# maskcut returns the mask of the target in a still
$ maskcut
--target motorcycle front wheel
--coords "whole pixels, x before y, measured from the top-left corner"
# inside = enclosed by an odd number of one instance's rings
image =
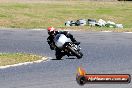
[[[82,58],[83,54],[80,52],[73,49],[73,48],[69,46],[67,47],[78,59]]]

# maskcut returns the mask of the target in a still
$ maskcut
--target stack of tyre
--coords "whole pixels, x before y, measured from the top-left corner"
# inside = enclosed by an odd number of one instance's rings
[[[65,22],[65,26],[83,26],[87,25],[92,26],[103,27],[116,28],[123,28],[123,25],[121,24],[117,24],[111,21],[107,21],[107,22],[102,19],[100,19],[97,21],[93,19],[86,19],[88,20],[82,19],[80,19],[76,21],[69,21]]]
[[[65,22],[65,26],[85,26],[87,23],[88,22],[84,19],[80,19],[76,21],[69,21]]]

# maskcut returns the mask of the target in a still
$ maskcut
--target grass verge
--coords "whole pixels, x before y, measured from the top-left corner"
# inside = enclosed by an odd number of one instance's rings
[[[80,1],[74,1],[68,0],[70,1],[53,1],[35,2],[36,3],[31,2],[25,3],[27,2],[10,2],[6,3],[2,2],[0,4],[0,27],[19,28],[46,28],[49,26],[53,26],[58,28],[62,28],[66,29],[67,27],[64,26],[64,22],[68,20],[76,20],[82,18],[86,19],[91,18],[92,18],[97,20],[101,18],[107,21],[109,20],[112,21],[116,23],[120,23],[124,25],[124,29],[131,31],[132,31],[132,24],[131,26],[132,18],[132,3],[130,2],[98,2]],[[92,28],[88,27],[90,26],[86,26],[81,29],[94,29],[94,27]],[[75,27],[76,29],[80,29],[79,27]],[[103,31],[105,28],[103,29],[102,27]],[[107,27],[106,30],[108,30]],[[72,28],[74,27],[69,27]]]
[[[42,58],[42,56],[40,56],[29,54],[13,53],[15,54],[4,53],[2,54],[0,54],[0,66],[12,65],[15,64],[27,62],[31,62],[35,61],[43,59]]]

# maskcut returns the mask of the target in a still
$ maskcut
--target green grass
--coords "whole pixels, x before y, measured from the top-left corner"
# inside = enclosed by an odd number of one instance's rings
[[[26,62],[30,62],[35,61],[42,59],[42,56],[40,56],[29,54],[13,53],[15,54],[6,53],[2,53],[4,54],[0,54],[0,66],[10,65],[15,64]]]
[[[98,2],[72,1],[45,1],[47,2],[39,3],[12,3],[14,2],[6,3],[0,3],[0,27],[22,28],[46,28],[49,26],[53,26],[59,28],[68,28],[64,26],[64,22],[65,22],[68,20],[76,20],[82,18],[86,19],[91,18],[98,20],[99,18],[103,19],[107,21],[109,20],[114,22],[123,24],[126,31],[132,31],[132,3],[128,2]],[[80,28],[85,29],[91,30],[91,27],[85,26]],[[81,27],[67,27],[70,28],[74,28],[78,29]],[[101,30],[105,30],[105,27],[104,29]],[[97,29],[94,27],[93,27],[93,28]],[[106,29],[107,31],[107,28]]]

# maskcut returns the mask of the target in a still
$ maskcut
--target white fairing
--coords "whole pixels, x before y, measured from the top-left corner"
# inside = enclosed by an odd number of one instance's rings
[[[65,43],[67,42],[71,42],[72,41],[63,34],[57,34],[54,39],[55,44],[58,48],[62,48]]]

